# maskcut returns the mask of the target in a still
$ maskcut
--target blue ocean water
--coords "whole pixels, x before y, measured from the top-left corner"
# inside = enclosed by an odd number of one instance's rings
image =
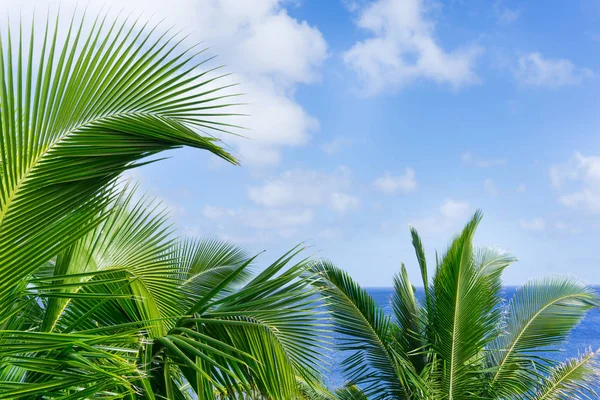
[[[594,350],[600,349],[600,309],[592,309],[587,314],[583,321],[572,331],[568,339],[560,348],[560,352],[552,353],[551,357],[560,360],[577,356],[583,351],[590,348]],[[332,364],[327,375],[327,385],[332,388],[336,388],[344,385],[345,379],[339,363],[348,355],[340,352],[335,352],[332,356]],[[384,309],[386,313],[391,314],[392,310],[390,302],[393,292],[393,288],[370,288],[367,289],[370,294]],[[503,297],[507,300],[511,298],[517,288],[514,287],[505,287]],[[595,288],[600,294],[600,287]],[[416,295],[419,297],[419,290]]]

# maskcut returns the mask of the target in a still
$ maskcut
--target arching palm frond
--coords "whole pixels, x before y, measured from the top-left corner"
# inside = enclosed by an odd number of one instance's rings
[[[10,315],[16,300],[18,283],[85,235],[107,216],[101,212],[116,196],[110,185],[123,170],[141,165],[139,160],[168,149],[185,146],[207,150],[233,163],[235,159],[224,150],[214,137],[196,133],[198,129],[221,131],[228,128],[217,109],[224,106],[216,89],[203,89],[214,80],[198,69],[197,52],[182,47],[175,34],[156,35],[154,27],[127,18],[113,21],[102,13],[93,19],[74,15],[66,32],[59,32],[59,18],[54,22],[47,21],[43,32],[19,32],[14,36],[8,23],[0,41],[0,125],[3,133],[0,145],[1,172],[0,206],[0,324]]]
[[[338,398],[379,399],[480,399],[497,400],[596,398],[599,383],[596,353],[588,352],[578,358],[559,363],[543,356],[543,352],[557,350],[588,310],[599,305],[598,294],[591,288],[569,278],[542,279],[528,283],[518,290],[508,304],[502,299],[502,271],[517,259],[502,250],[473,246],[474,233],[482,214],[477,212],[442,257],[436,257],[436,271],[430,284],[422,241],[416,230],[411,228],[412,240],[424,285],[424,296],[416,296],[403,263],[399,274],[395,277],[392,301],[392,318],[387,317],[370,296],[344,272],[328,263],[322,263],[312,268],[323,278],[324,300],[333,313],[336,331],[342,335],[339,348],[355,351],[344,363],[348,380],[357,390],[346,388],[340,390]],[[389,385],[400,384],[404,392],[390,394]]]
[[[93,338],[98,348],[105,348],[120,361],[119,368],[129,367],[129,372],[120,374],[109,368],[116,393],[140,392],[149,398],[184,398],[190,393],[205,399],[217,398],[228,393],[248,393],[252,391],[269,398],[294,398],[299,392],[298,378],[310,387],[318,388],[321,381],[321,369],[326,360],[320,355],[327,344],[327,328],[323,313],[316,310],[317,290],[311,286],[313,279],[307,272],[308,260],[293,261],[303,248],[293,249],[253,278],[246,270],[254,259],[238,248],[217,240],[190,242],[190,257],[182,257],[181,242],[174,239],[169,224],[160,208],[148,207],[154,202],[145,197],[137,198],[127,191],[111,205],[112,212],[98,227],[68,249],[47,275],[29,278],[27,293],[37,299],[33,303],[43,314],[36,339],[59,338],[61,346],[42,348],[24,340],[13,346],[16,331],[5,331],[5,336],[0,335],[6,353],[0,354],[1,371],[7,379],[0,386],[0,392],[18,387],[25,393],[40,393],[56,379],[58,371],[35,368],[35,361],[52,363],[65,357],[87,363],[90,374],[111,361],[94,356],[94,350],[67,339],[82,336]],[[92,393],[97,386],[84,379],[55,388],[62,394],[78,391]],[[212,287],[199,285],[200,291],[193,291],[186,277],[204,273]],[[113,345],[113,338],[122,338],[127,333],[128,347]],[[74,370],[66,368],[60,373],[73,374]]]
[[[490,345],[491,355],[494,357],[491,366],[494,370],[492,381],[492,390],[497,390],[504,395],[518,395],[529,389],[539,378],[539,372],[546,372],[551,361],[538,356],[539,352],[551,350],[565,341],[569,333],[581,320],[587,311],[598,304],[597,294],[590,288],[581,283],[568,278],[553,278],[532,281],[519,288],[509,304],[506,316],[506,333],[500,336]]]
[[[443,381],[444,390],[449,400],[473,397],[482,390],[481,385],[476,373],[484,368],[484,353],[482,349],[495,337],[500,315],[498,307],[500,303],[500,287],[491,283],[489,278],[478,270],[473,251],[472,241],[475,230],[481,219],[481,213],[477,213],[466,226],[461,235],[456,238],[443,258],[433,281],[433,307],[435,307],[435,318],[429,320],[437,340],[431,344],[440,361],[446,365]]]
[[[558,365],[551,370],[549,376],[543,379],[539,387],[531,397],[532,400],[576,399],[594,399],[599,397],[600,383],[600,368],[598,365],[597,352],[587,351],[579,357],[570,359]]]
[[[322,288],[326,306],[330,309],[335,321],[335,330],[340,336],[339,350],[352,352],[343,362],[342,366],[346,372],[351,385],[359,385],[367,396],[377,399],[397,398],[399,399],[408,398],[408,375],[416,375],[406,367],[411,365],[406,354],[392,351],[390,339],[392,338],[391,321],[374,299],[345,272],[325,260],[312,265],[310,269],[322,278],[317,284]]]

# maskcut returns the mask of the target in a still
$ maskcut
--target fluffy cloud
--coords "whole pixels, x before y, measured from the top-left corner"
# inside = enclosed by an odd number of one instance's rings
[[[482,158],[474,155],[470,152],[465,152],[461,155],[461,159],[464,164],[481,168],[485,168],[504,165],[508,162],[506,158]]]
[[[583,210],[595,213],[600,213],[600,156],[585,156],[577,152],[568,162],[563,164],[552,166],[550,170],[550,175],[553,187],[559,192],[558,200],[563,205],[570,208]]]
[[[570,85],[576,85],[593,76],[593,72],[589,69],[576,67],[572,62],[567,59],[551,59],[545,58],[538,52],[519,55],[517,67],[514,71],[515,78],[522,84],[532,86],[557,88],[558,87]]]
[[[479,79],[474,71],[474,63],[481,50],[478,46],[471,45],[454,51],[445,51],[434,36],[434,23],[427,18],[427,8],[422,0],[378,0],[360,9],[357,23],[359,27],[371,33],[372,37],[358,42],[344,54],[344,62],[357,73],[362,82],[364,91],[368,95],[376,94],[385,90],[396,90],[418,79],[425,79],[449,85],[455,88],[470,84],[477,83]]]
[[[499,24],[502,25],[508,25],[513,23],[517,21],[520,17],[521,12],[517,9],[515,9],[505,8],[501,10],[497,10],[497,19]]]
[[[336,211],[341,214],[343,214],[350,210],[356,209],[360,206],[360,201],[358,197],[344,193],[335,192],[331,194],[331,207]]]
[[[241,101],[249,104],[238,110],[253,117],[229,120],[250,129],[246,135],[252,140],[228,137],[226,142],[233,143],[244,165],[273,165],[281,161],[281,148],[302,145],[308,141],[312,132],[318,129],[318,121],[307,113],[295,100],[293,94],[297,85],[318,81],[321,64],[327,56],[327,44],[317,28],[288,15],[284,7],[285,0],[256,0],[252,1],[222,0],[128,0],[126,4],[124,15],[131,11],[135,14],[143,13],[141,19],[164,20],[163,31],[173,25],[176,29],[190,34],[186,43],[193,45],[200,43],[210,48],[209,53],[219,55],[218,63],[227,65],[226,70],[235,74],[221,80],[219,84],[241,83],[237,91],[247,93]],[[56,10],[59,3],[64,16],[63,29],[69,22],[68,14],[80,0],[4,0],[3,7],[16,21],[20,13],[30,16],[33,9],[44,10],[50,5],[52,10]],[[102,7],[120,11],[124,4],[121,0],[91,0],[86,2],[91,15]]]
[[[247,187],[248,198],[257,205],[269,208],[275,208],[301,206],[312,207],[326,205],[337,211],[343,212],[358,207],[359,199],[347,193],[351,187],[351,171],[346,167],[340,167],[331,173],[325,173],[321,171],[299,169],[286,171],[274,178],[270,178],[262,185]]]
[[[425,234],[442,234],[446,235],[455,230],[461,225],[465,223],[467,219],[473,211],[473,207],[468,202],[451,199],[446,199],[436,210],[426,217],[412,221],[409,224]]]
[[[404,174],[399,176],[393,176],[391,173],[387,172],[381,177],[377,178],[374,182],[374,186],[380,191],[387,194],[395,193],[399,191],[405,193],[413,191],[417,189],[417,183],[414,170],[411,168],[406,168]]]

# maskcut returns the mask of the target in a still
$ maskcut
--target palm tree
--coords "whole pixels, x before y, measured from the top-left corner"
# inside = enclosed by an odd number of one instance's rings
[[[307,387],[319,387],[322,358],[319,354],[325,325],[315,307],[316,293],[309,278],[302,278],[309,260],[291,261],[302,249],[293,249],[254,277],[249,271],[254,259],[236,246],[217,240],[181,240],[174,236],[165,213],[156,203],[144,197],[134,202],[133,191],[125,190],[111,206],[111,212],[102,223],[25,281],[27,301],[15,315],[11,330],[1,330],[0,398],[85,398],[92,394],[98,398],[116,398],[140,396],[144,398],[231,398],[249,393],[275,399],[295,398],[301,381]]]
[[[90,19],[74,15],[66,32],[59,32],[59,19],[52,23],[48,19],[43,33],[17,31],[16,35],[7,24],[0,40],[0,287],[0,398],[105,399],[135,398],[164,399],[243,397],[245,392],[272,399],[292,399],[303,384],[318,387],[319,340],[323,327],[313,306],[315,293],[306,270],[307,260],[291,261],[301,249],[294,249],[256,275],[249,274],[255,259],[233,245],[215,241],[177,240],[162,210],[145,196],[139,201],[117,179],[122,172],[151,161],[146,158],[181,145],[204,149],[234,164],[238,163],[213,136],[236,128],[226,122],[229,94],[215,84],[220,76],[197,69],[205,62],[195,50],[182,48],[177,34],[156,34],[156,28],[129,18],[112,20],[104,13]]]
[[[339,350],[350,352],[343,365],[350,388],[338,398],[371,399],[590,399],[598,396],[594,390],[600,386],[600,371],[593,350],[584,351],[579,357],[560,363],[543,354],[557,349],[589,309],[598,305],[597,294],[590,288],[570,278],[548,278],[531,281],[519,289],[507,304],[502,297],[501,274],[515,259],[502,251],[489,248],[473,248],[472,240],[482,215],[478,212],[454,240],[444,256],[436,260],[435,275],[429,280],[425,255],[419,234],[410,228],[424,287],[423,296],[417,296],[403,264],[400,272],[394,279],[394,293],[391,300],[392,316],[387,315],[374,299],[347,274],[327,261],[320,261],[310,268],[322,278],[319,283],[335,322],[335,329],[339,335]]]

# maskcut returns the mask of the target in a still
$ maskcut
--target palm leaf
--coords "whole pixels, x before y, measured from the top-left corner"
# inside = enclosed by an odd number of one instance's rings
[[[210,81],[205,72],[199,71],[195,55],[181,46],[175,36],[155,35],[154,28],[124,18],[109,24],[106,14],[91,20],[74,15],[63,42],[59,42],[59,18],[53,23],[47,22],[40,47],[35,46],[41,37],[32,29],[28,39],[21,34],[13,41],[8,24],[6,34],[0,42],[0,124],[2,131],[0,150],[2,184],[0,191],[0,299],[14,300],[15,285],[57,254],[65,250],[99,224],[106,216],[101,212],[114,196],[107,188],[123,170],[140,165],[139,160],[165,150],[181,146],[189,146],[207,150],[231,162],[236,162],[212,136],[199,136],[197,129],[223,131],[228,127],[218,119],[227,115],[211,110],[223,106],[214,90],[204,91],[200,89]],[[2,307],[2,313],[10,313],[10,308]]]
[[[482,387],[476,373],[483,369],[484,354],[483,350],[495,335],[500,316],[498,309],[500,302],[499,287],[492,286],[489,277],[478,270],[473,252],[472,241],[475,230],[481,219],[481,213],[477,212],[460,235],[454,241],[441,261],[433,283],[434,292],[432,301],[435,308],[435,315],[430,318],[436,338],[433,347],[441,362],[446,365],[442,383],[449,400],[476,397],[481,392]]]
[[[325,303],[333,315],[335,322],[335,331],[341,335],[339,346],[339,350],[353,352],[342,363],[351,385],[359,385],[364,391],[367,396],[377,399],[392,398],[407,398],[408,373],[406,367],[411,364],[398,352],[394,353],[388,346],[391,336],[391,322],[389,318],[370,295],[355,282],[348,274],[326,261],[320,261],[311,266],[312,271],[322,277],[323,281],[316,283],[322,288]]]
[[[549,376],[545,378],[535,393],[531,398],[535,400],[587,399],[595,399],[599,397],[597,389],[600,389],[600,369],[596,358],[597,352],[588,351],[576,358],[572,358],[564,362],[552,369]]]
[[[493,342],[490,347],[492,358],[491,365],[494,369],[492,381],[492,390],[498,390],[505,394],[519,394],[526,390],[538,379],[538,375],[526,371],[543,370],[547,361],[535,355],[541,351],[549,350],[565,341],[568,334],[581,320],[587,311],[598,304],[597,295],[592,289],[567,277],[535,280],[526,284],[518,290],[509,303],[506,319],[506,332]]]

